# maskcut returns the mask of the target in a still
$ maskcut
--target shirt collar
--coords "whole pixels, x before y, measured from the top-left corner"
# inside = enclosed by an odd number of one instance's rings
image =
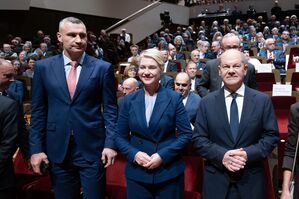
[[[239,96],[244,96],[245,90],[245,86],[243,82],[241,86],[235,93],[239,94],[237,95]],[[224,89],[224,94],[225,98],[230,97],[231,92],[227,91],[229,90]]]
[[[64,64],[65,66],[69,64],[69,63],[73,60],[69,59],[65,54],[63,50],[63,56]],[[85,57],[85,54],[87,53],[84,52],[80,59],[79,64],[80,65],[82,66],[83,65],[83,61]]]

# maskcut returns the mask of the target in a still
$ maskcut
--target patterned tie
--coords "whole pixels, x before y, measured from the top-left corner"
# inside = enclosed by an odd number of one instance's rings
[[[70,93],[71,98],[73,98],[76,88],[76,83],[77,73],[76,68],[77,70],[78,62],[76,61],[72,61],[70,62],[71,66],[71,69],[69,73],[67,81],[69,93]]]
[[[231,103],[230,112],[230,126],[233,138],[235,139],[233,140],[236,140],[238,133],[239,124],[238,109],[236,101],[236,98],[238,94],[236,93],[231,93],[231,95],[233,99]]]

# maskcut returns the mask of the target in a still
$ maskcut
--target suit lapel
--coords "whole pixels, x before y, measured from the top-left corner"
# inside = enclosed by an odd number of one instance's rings
[[[163,88],[160,85],[157,96],[156,100],[151,117],[149,123],[149,128],[152,134],[154,135],[159,122],[165,110],[169,104],[171,100],[171,99],[167,94],[166,90]]]
[[[83,88],[88,85],[88,80],[94,69],[93,60],[92,62],[90,58],[89,60],[88,54],[87,56],[86,54],[83,62],[82,67],[80,74],[79,79],[77,83],[76,90],[73,99],[74,100],[76,99]]]
[[[135,99],[131,101],[133,109],[134,112],[137,120],[137,123],[140,125],[141,129],[148,130],[146,121],[145,112],[145,102],[144,91],[143,89],[139,89],[141,90],[137,91],[137,95]]]
[[[56,79],[57,84],[60,86],[62,91],[66,98],[70,99],[70,97],[67,85],[66,76],[64,67],[64,63],[62,55],[61,54],[58,58],[52,61],[51,66],[50,66]]]
[[[230,128],[226,106],[224,95],[224,90],[223,86],[219,91],[219,95],[215,95],[215,113],[219,114],[219,117],[224,119],[224,130],[232,145],[233,143],[234,145],[234,137],[233,139],[232,134]],[[216,122],[220,121],[222,120],[219,120]],[[219,100],[220,99],[222,100]]]
[[[245,89],[243,105],[241,117],[239,128],[238,135],[236,139],[236,143],[239,140],[244,133],[249,122],[253,114],[253,112],[255,109],[255,105],[256,103],[254,99],[254,96],[246,86]]]

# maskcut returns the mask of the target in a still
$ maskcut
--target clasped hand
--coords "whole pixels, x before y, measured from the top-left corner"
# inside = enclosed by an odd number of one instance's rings
[[[147,154],[143,152],[139,151],[135,156],[135,162],[139,165],[148,169],[154,169],[158,167],[162,164],[162,160],[159,154],[158,153],[154,153],[154,154],[150,156]]]
[[[247,159],[247,155],[246,151],[244,151],[241,147],[240,149],[230,150],[225,153],[223,159],[223,164],[229,171],[234,172],[238,171],[244,168],[246,164]]]

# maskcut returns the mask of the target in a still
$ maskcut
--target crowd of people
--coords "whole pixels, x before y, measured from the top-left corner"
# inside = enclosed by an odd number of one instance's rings
[[[69,17],[60,21],[56,39],[40,30],[32,40],[25,41],[19,36],[10,36],[3,44],[0,54],[0,89],[1,115],[0,130],[0,198],[15,198],[13,173],[11,160],[16,147],[21,147],[23,157],[29,161],[33,171],[38,174],[42,174],[44,165],[49,166],[55,197],[63,199],[78,198],[82,186],[84,198],[104,198],[105,181],[104,169],[114,163],[118,151],[126,156],[128,161],[126,172],[128,198],[183,198],[184,177],[183,173],[185,168],[181,154],[188,143],[192,142],[194,151],[205,159],[203,198],[248,198],[265,199],[265,177],[262,161],[271,153],[278,141],[278,127],[270,97],[258,91],[255,76],[258,61],[247,52],[253,48],[280,72],[281,77],[285,76],[286,51],[290,47],[298,44],[299,23],[296,15],[288,16],[282,21],[277,21],[273,14],[268,22],[260,16],[257,20],[249,19],[245,22],[239,19],[232,23],[226,18],[222,22],[214,21],[211,26],[202,21],[199,27],[193,25],[186,27],[179,26],[173,31],[167,28],[148,37],[143,45],[133,44],[133,36],[124,29],[115,38],[111,37],[103,30],[98,35],[87,30],[83,22],[75,17]],[[29,134],[25,128],[21,107],[24,97],[24,88],[21,82],[15,80],[16,75],[32,78],[31,119]],[[115,74],[122,72],[116,69],[119,62],[127,62],[121,81],[115,87]],[[117,90],[123,93],[117,100]],[[288,145],[290,149],[292,157],[293,145]]]

